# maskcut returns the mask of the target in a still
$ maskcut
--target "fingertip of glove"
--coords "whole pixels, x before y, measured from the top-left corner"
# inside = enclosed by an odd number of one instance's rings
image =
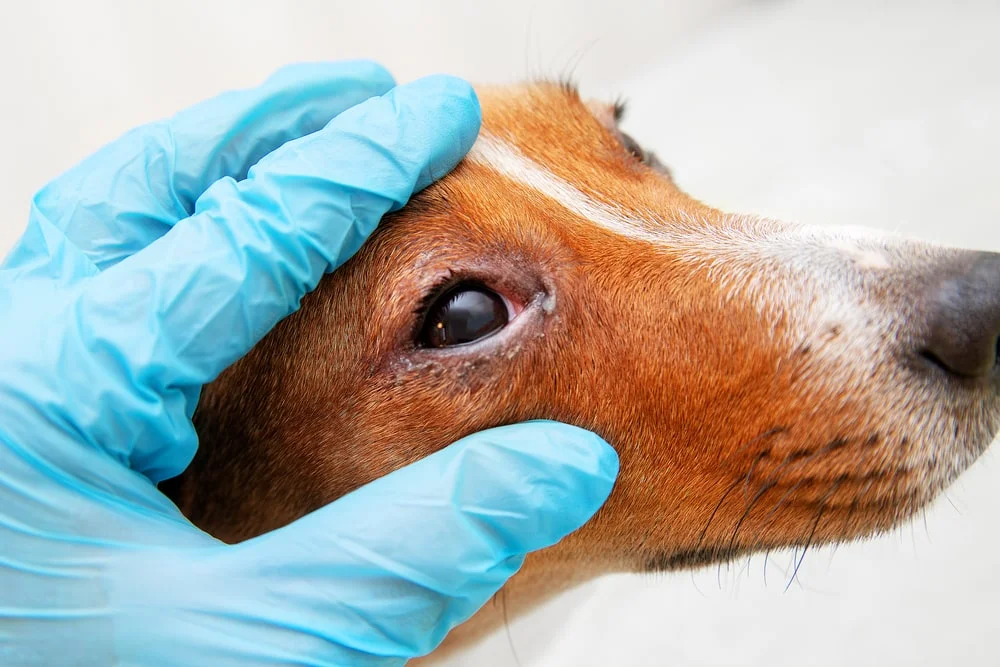
[[[561,422],[548,420],[531,420],[518,425],[526,429],[539,430],[547,433],[550,439],[558,439],[564,442],[571,442],[578,443],[584,452],[592,454],[605,467],[617,474],[619,463],[617,451],[605,440],[593,431]]]
[[[619,469],[618,454],[605,440],[588,430],[555,421],[529,421],[483,432],[486,442],[506,450],[506,464],[514,468],[521,467],[519,495],[537,514],[530,522],[539,542],[534,548],[553,543],[586,523],[604,504],[613,490]]]
[[[466,80],[448,75],[438,74],[421,78],[393,89],[387,96],[391,96],[397,104],[401,103],[407,106],[425,109],[433,117],[438,125],[447,125],[460,146],[463,154],[469,150],[477,137],[482,120],[482,111],[478,97],[473,87]]]
[[[465,80],[454,76],[443,74],[437,74],[423,77],[401,87],[411,89],[421,95],[440,98],[444,104],[453,105],[457,111],[467,114],[471,120],[478,122],[482,119],[481,108],[477,93],[471,84]]]
[[[572,471],[573,475],[587,480],[596,497],[601,495],[601,503],[609,495],[619,472],[620,464],[617,451],[605,440],[591,431],[564,423],[545,420],[535,420],[496,428],[475,435],[470,438],[514,450],[519,450],[542,466],[558,470]]]
[[[580,469],[587,473],[597,483],[606,485],[605,498],[609,495],[619,472],[620,464],[618,453],[608,442],[594,432],[578,427],[558,422],[548,421],[536,421],[531,423],[545,428],[558,435],[565,452],[571,449],[567,446],[573,444]]]

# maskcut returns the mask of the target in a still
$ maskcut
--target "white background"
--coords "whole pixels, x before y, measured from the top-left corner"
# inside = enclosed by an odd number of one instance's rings
[[[669,164],[683,188],[717,207],[803,221],[884,227],[951,244],[1000,250],[1000,2],[666,0],[659,2],[579,0],[509,0],[505,2],[208,2],[130,3],[122,2],[39,3],[0,8],[0,131],[5,149],[0,164],[0,251],[7,249],[24,226],[30,196],[43,182],[130,127],[165,115],[227,88],[253,85],[284,62],[368,56],[386,63],[401,81],[442,70],[483,82],[514,81],[531,74],[560,75],[572,62],[585,93],[632,99],[627,128]],[[455,664],[516,666],[511,643],[524,665],[739,665],[767,667],[913,665],[1000,666],[1000,585],[995,528],[1000,522],[1000,475],[995,454],[989,454],[918,522],[876,542],[810,552],[794,585],[784,593],[789,554],[772,556],[765,586],[762,559],[690,575],[610,577],[573,592],[510,627],[510,637],[496,636]]]

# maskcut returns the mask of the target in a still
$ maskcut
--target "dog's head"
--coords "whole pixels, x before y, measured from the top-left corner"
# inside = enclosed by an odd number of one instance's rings
[[[615,446],[621,457],[621,478],[596,519],[554,549],[613,568],[681,567],[763,548],[852,538],[888,528],[925,504],[983,451],[1000,425],[1000,373],[995,366],[1000,325],[1000,256],[938,248],[851,229],[813,228],[721,213],[687,197],[656,162],[618,130],[615,107],[584,103],[571,87],[545,84],[480,91],[485,125],[475,148],[454,172],[385,220],[356,257],[336,272],[250,354],[205,390],[196,417],[202,449],[172,493],[194,522],[224,539],[239,540],[288,522],[357,487],[480,429],[530,419],[554,419],[594,430]]]

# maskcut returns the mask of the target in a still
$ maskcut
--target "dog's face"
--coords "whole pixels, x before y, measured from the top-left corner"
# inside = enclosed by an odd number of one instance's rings
[[[621,476],[609,501],[593,521],[554,549],[612,570],[688,566],[750,550],[852,538],[887,528],[920,508],[980,454],[1000,426],[1000,382],[995,366],[1000,320],[1000,261],[993,255],[947,250],[850,230],[815,229],[719,213],[684,195],[666,174],[617,130],[614,109],[583,103],[573,90],[552,84],[481,91],[484,131],[469,157],[452,173],[385,221],[357,256],[336,272],[247,357],[205,390],[196,418],[202,450],[173,495],[197,524],[226,540],[237,540],[276,527],[477,430],[542,417],[596,430],[621,455]]]

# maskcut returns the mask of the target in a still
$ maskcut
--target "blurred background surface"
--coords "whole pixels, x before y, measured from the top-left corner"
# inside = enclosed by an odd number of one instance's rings
[[[160,118],[222,90],[255,84],[281,65],[292,61],[372,57],[391,67],[401,82],[439,70],[490,83],[573,73],[586,95],[631,100],[626,129],[669,164],[681,188],[719,208],[807,222],[869,225],[954,245],[1000,250],[1000,38],[1000,3],[992,1],[780,0],[510,0],[503,3],[298,1],[289,3],[181,0],[158,4],[97,1],[10,3],[0,10],[0,128],[6,150],[0,168],[0,254],[24,228],[31,193],[65,168],[137,124]],[[785,592],[792,554],[771,554],[765,583],[763,557],[694,573],[608,577],[567,594],[451,662],[456,665],[513,666],[533,666],[628,665],[801,667],[906,665],[988,667],[1000,665],[999,567],[1000,479],[996,453],[989,453],[921,519],[875,542],[810,551],[793,585]]]

